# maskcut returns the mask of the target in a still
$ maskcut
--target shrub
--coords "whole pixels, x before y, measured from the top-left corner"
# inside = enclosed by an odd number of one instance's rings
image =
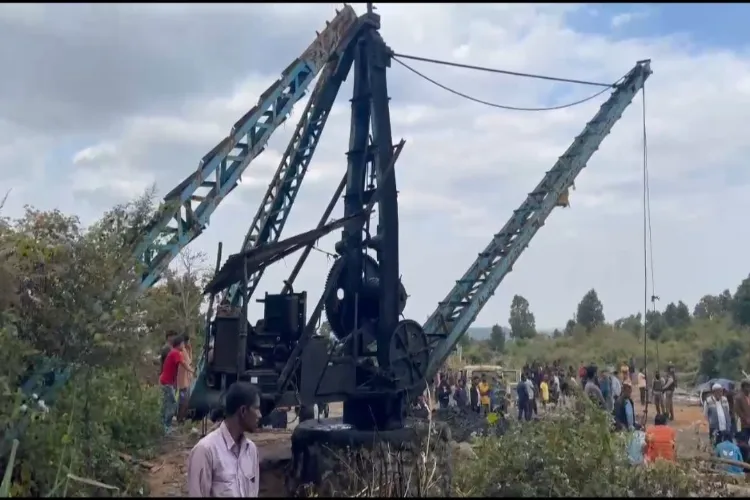
[[[645,496],[728,495],[726,490],[681,464],[659,463],[646,467],[634,467],[629,465],[626,454],[626,434],[610,432],[610,417],[586,403],[577,410],[559,410],[538,421],[527,423],[512,423],[504,435],[479,438],[473,444],[477,459],[457,462],[454,477],[454,492],[460,496],[473,497],[555,497],[570,496],[619,497]]]

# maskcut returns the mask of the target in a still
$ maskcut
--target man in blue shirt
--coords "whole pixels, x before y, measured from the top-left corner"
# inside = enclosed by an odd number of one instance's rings
[[[726,432],[720,432],[717,438],[718,443],[715,447],[715,453],[717,457],[742,462],[742,455],[740,449],[732,440],[730,433]],[[721,468],[725,472],[732,475],[744,476],[744,469],[738,466],[730,464],[722,464]]]

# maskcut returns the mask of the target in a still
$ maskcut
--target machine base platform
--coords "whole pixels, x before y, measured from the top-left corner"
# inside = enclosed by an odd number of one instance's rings
[[[365,431],[354,429],[340,418],[305,421],[299,424],[292,433],[293,472],[288,486],[290,495],[298,497],[317,496],[449,496],[452,474],[452,461],[450,441],[450,429],[443,424],[410,419],[403,428],[385,431]]]

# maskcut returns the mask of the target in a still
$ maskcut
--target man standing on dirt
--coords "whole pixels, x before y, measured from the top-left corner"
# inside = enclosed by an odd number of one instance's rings
[[[260,394],[256,387],[246,382],[235,382],[227,392],[225,402],[225,419],[219,426],[200,440],[192,450],[188,459],[188,496],[193,497],[259,497],[259,459],[257,447],[245,434],[255,432],[258,428],[260,417]]]
[[[638,371],[638,386],[641,406],[644,406],[646,404],[647,396],[647,382],[645,372],[643,369]]]
[[[516,389],[517,395],[518,417],[519,422],[523,419],[527,421],[531,420],[531,410],[526,373],[522,373],[520,381],[517,385]]]
[[[652,391],[653,402],[655,406],[656,414],[662,414],[664,410],[663,393],[663,381],[660,376],[660,372],[657,370],[654,374],[654,379],[652,383]]]
[[[677,384],[676,377],[674,371],[674,366],[670,364],[667,369],[667,375],[663,387],[663,391],[665,403],[665,411],[669,420],[674,421],[673,395]]]
[[[165,433],[169,433],[171,429],[172,420],[175,415],[177,406],[176,389],[178,368],[181,366],[187,370],[190,374],[194,374],[192,370],[185,362],[183,355],[183,347],[184,341],[182,336],[178,335],[173,340],[172,345],[172,349],[166,356],[159,381],[162,388],[163,400],[162,405],[162,416]]]

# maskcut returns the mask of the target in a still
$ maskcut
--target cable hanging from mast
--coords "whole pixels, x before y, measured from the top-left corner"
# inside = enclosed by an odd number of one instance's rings
[[[440,88],[455,95],[476,103],[503,110],[535,112],[559,110],[583,104],[596,98],[615,87],[623,80],[624,76],[613,83],[604,83],[543,75],[517,72],[463,64],[395,53],[392,56],[393,60],[411,72]],[[399,59],[415,59],[419,61],[481,71],[520,77],[592,86],[604,87],[603,89],[585,98],[569,103],[557,106],[532,108],[511,106],[494,103],[471,96],[449,87],[427,76]]]
[[[646,94],[645,85],[642,89],[642,130],[643,194],[643,267],[644,285],[643,296],[644,306],[643,329],[643,347],[644,369],[648,374],[647,365],[648,355],[647,345],[649,338],[649,330],[647,322],[647,316],[649,312],[648,305],[650,300],[653,312],[656,313],[656,302],[659,298],[655,291],[653,248],[651,218],[650,193],[648,165],[648,149],[646,115]],[[656,371],[659,367],[658,339],[656,345]],[[647,397],[644,409],[644,419],[647,419],[649,402]],[[653,380],[653,374],[647,380]]]

